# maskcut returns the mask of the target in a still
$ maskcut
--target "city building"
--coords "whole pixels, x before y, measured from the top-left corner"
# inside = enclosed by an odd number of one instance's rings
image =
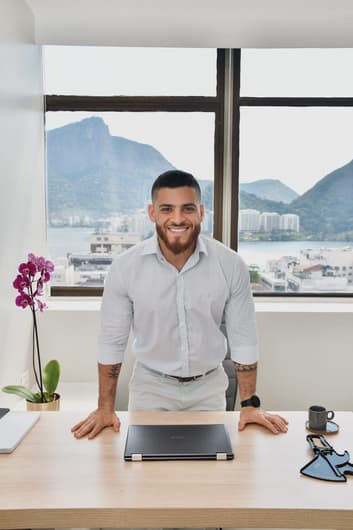
[[[280,228],[280,216],[278,213],[274,212],[263,212],[260,216],[260,230],[264,232],[271,232],[274,230],[279,230]]]
[[[295,214],[284,214],[280,216],[280,229],[282,230],[299,232],[300,220],[299,216]]]
[[[91,238],[90,247],[90,252],[100,254],[118,254],[129,248],[137,243],[142,240],[142,236],[138,233],[124,232],[97,231],[92,234]]]
[[[325,270],[325,276],[327,277],[346,278],[348,286],[353,284],[353,247],[339,247],[337,248],[319,248],[313,249],[309,248],[301,251],[302,262],[309,264],[320,264],[324,266]]]
[[[241,209],[239,213],[239,230],[241,231],[258,232],[260,229],[260,212],[254,209]]]
[[[260,275],[260,284],[262,284],[266,290],[273,292],[287,292],[287,282],[285,278],[276,274],[272,273],[263,273],[263,271]]]

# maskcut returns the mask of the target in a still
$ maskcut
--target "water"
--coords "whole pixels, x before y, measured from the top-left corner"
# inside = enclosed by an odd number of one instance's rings
[[[338,248],[346,247],[352,245],[353,243],[334,241],[287,241],[279,242],[257,241],[239,242],[239,253],[248,265],[252,264],[256,264],[263,268],[266,264],[267,260],[279,258],[283,256],[299,256],[300,249],[325,247]],[[67,253],[85,253],[89,252],[90,246],[90,238],[94,228],[70,227],[61,227],[59,228],[48,228],[48,247],[50,257],[55,260],[56,258],[65,257]]]
[[[88,228],[76,227],[78,228],[66,227],[54,228],[48,227],[48,248],[49,256],[54,260],[60,257],[66,257],[67,253],[88,253],[90,250],[90,239],[94,229],[92,228]]]

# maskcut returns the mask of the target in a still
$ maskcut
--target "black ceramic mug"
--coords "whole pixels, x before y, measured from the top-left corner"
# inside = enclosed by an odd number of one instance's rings
[[[333,419],[335,415],[333,410],[328,411],[325,407],[317,405],[311,405],[308,412],[309,428],[316,430],[326,430],[327,422]]]

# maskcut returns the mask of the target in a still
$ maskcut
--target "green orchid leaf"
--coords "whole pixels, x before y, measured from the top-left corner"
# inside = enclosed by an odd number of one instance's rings
[[[43,402],[41,398],[41,394],[40,392],[36,392],[36,394],[35,394],[38,398],[40,402],[46,403],[50,402],[54,400],[54,393],[49,393],[45,391],[44,393],[43,391]]]
[[[56,360],[51,360],[45,365],[43,372],[43,384],[48,394],[52,395],[55,391],[57,387],[59,381],[60,373],[60,363]]]
[[[19,385],[10,385],[3,387],[2,390],[7,393],[14,394],[31,402],[39,402],[41,401],[40,396],[39,396],[34,393],[29,389],[23,386]]]

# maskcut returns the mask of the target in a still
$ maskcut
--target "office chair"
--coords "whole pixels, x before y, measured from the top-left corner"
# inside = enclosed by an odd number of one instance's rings
[[[226,357],[223,362],[223,366],[228,377],[229,382],[228,386],[226,390],[226,411],[233,411],[235,406],[238,385],[234,363],[231,359]]]
[[[223,362],[223,366],[226,373],[228,377],[229,382],[228,386],[226,390],[226,411],[233,411],[235,406],[238,384],[234,362],[231,360],[230,355],[229,345],[228,344],[227,352],[226,356]],[[222,325],[221,330],[227,339],[226,331],[224,325]]]

